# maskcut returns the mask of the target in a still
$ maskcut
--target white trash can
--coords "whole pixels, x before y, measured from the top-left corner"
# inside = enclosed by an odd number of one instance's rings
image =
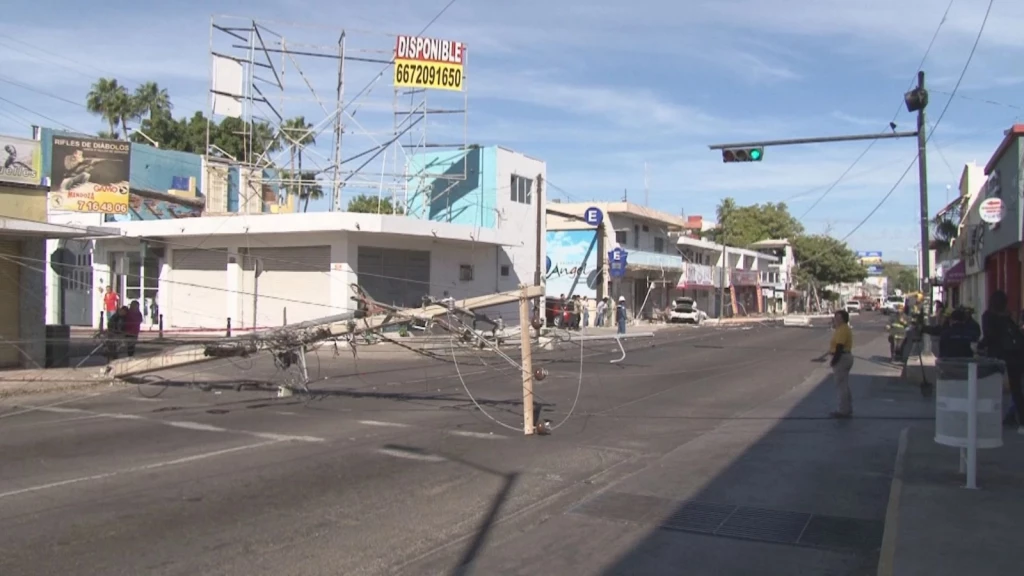
[[[968,427],[970,400],[968,381],[969,363],[977,364],[977,448],[990,449],[1002,446],[1003,420],[1002,402],[1005,367],[1003,361],[987,358],[937,360],[937,382],[935,392],[936,404],[935,441],[943,445],[960,448],[968,448],[969,432]]]
[[[960,449],[960,472],[966,474],[966,488],[977,489],[977,450],[996,448],[1003,445],[1002,435],[1003,427],[1002,401],[1005,366],[1002,361],[988,358],[949,359],[937,361],[935,441],[940,444]]]

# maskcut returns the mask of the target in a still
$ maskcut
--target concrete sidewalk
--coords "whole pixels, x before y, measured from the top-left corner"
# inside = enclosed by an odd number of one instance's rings
[[[1024,554],[1021,550],[1021,520],[1024,516],[1024,437],[1009,429],[1004,432],[1004,447],[979,451],[978,490],[963,489],[965,479],[958,469],[959,450],[935,444],[933,425],[920,425],[904,429],[897,458],[886,522],[886,530],[878,572],[879,576],[945,576],[1018,574],[1024,561]]]

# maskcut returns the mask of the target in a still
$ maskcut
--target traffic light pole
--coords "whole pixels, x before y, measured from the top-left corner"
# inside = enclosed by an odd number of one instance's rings
[[[723,150],[737,148],[747,148],[825,143],[871,140],[905,138],[918,136],[919,131],[907,132],[894,132],[889,133],[867,134],[803,138],[767,141],[721,144],[708,145],[710,150]]]
[[[920,269],[922,292],[930,294],[929,277],[931,272],[929,259],[930,221],[928,213],[928,194],[926,148],[927,143],[925,109],[928,104],[928,93],[925,87],[925,71],[918,71],[917,86],[905,94],[904,98],[908,112],[917,112],[917,130],[910,132],[897,132],[893,123],[891,133],[884,133],[819,137],[709,145],[709,150],[723,150],[723,161],[732,162],[724,156],[731,150],[758,149],[773,146],[778,146],[889,139],[916,137],[918,145],[919,188],[920,199],[920,234],[921,244]]]

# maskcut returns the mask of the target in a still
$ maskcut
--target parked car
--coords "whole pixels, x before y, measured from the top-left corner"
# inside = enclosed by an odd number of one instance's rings
[[[669,321],[675,323],[693,323],[699,325],[703,323],[707,318],[707,314],[703,311],[699,309],[693,298],[686,297],[682,297],[675,300],[671,311],[669,315]]]
[[[851,300],[846,302],[845,306],[845,310],[849,313],[855,313],[859,314],[861,310],[861,305],[860,301],[856,300]]]

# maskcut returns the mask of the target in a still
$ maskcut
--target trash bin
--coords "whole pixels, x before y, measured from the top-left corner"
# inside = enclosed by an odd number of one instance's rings
[[[61,368],[70,366],[70,325],[47,325],[45,328],[45,368]]]
[[[939,359],[936,363],[938,376],[935,391],[936,404],[935,443],[960,448],[968,448],[969,429],[968,425],[970,400],[968,382],[969,363],[977,364],[977,442],[976,447],[980,449],[996,448],[1002,446],[1003,418],[1002,403],[1005,366],[1002,361],[988,358],[968,359]]]

